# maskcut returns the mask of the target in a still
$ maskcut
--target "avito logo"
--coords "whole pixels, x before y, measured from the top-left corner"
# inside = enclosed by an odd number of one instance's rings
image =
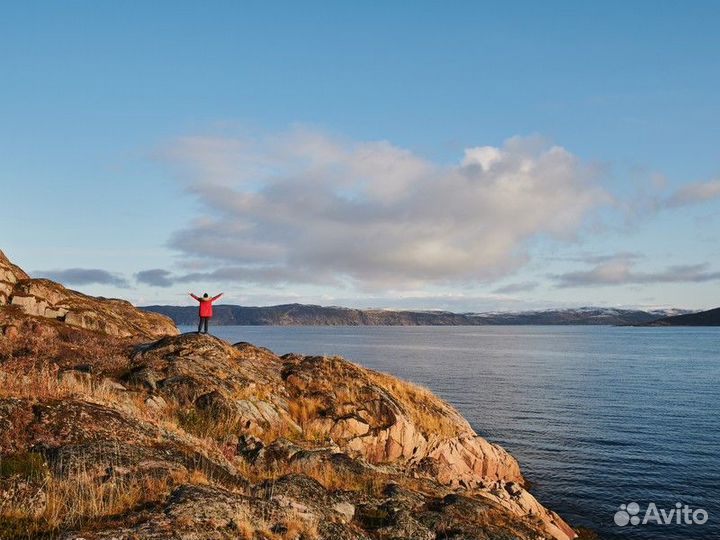
[[[701,525],[706,523],[709,518],[708,512],[701,508],[693,509],[687,505],[679,502],[675,503],[674,507],[668,510],[659,507],[653,502],[649,503],[642,517],[640,516],[641,512],[641,506],[636,502],[631,502],[627,504],[621,504],[618,511],[614,514],[614,521],[616,525],[621,526],[631,525],[632,526],[650,524],[666,525],[670,524],[683,525]]]

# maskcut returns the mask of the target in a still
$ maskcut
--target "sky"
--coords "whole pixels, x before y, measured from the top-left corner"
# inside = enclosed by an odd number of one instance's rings
[[[88,294],[125,298],[138,305],[192,303],[187,292],[224,292],[226,304],[267,305],[295,302],[362,307],[496,311],[585,306],[706,309],[720,305],[720,92],[719,4],[715,2],[635,2],[234,2],[6,2],[0,20],[0,175],[4,204],[0,214],[1,250],[33,276],[51,278]]]

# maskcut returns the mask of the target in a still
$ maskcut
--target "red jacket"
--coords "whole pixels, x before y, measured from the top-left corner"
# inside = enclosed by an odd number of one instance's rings
[[[191,294],[192,297],[199,302],[199,316],[211,318],[213,315],[212,303],[221,297],[224,293],[221,293],[211,298],[202,298],[195,295]]]

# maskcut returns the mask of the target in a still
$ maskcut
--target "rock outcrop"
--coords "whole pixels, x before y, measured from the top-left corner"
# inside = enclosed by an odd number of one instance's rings
[[[536,500],[527,489],[517,461],[503,449],[478,436],[457,411],[427,390],[335,357],[280,355],[247,343],[230,344],[212,336],[193,334],[168,336],[141,344],[96,332],[43,315],[31,316],[12,300],[23,290],[41,291],[49,306],[61,306],[72,292],[32,279],[4,260],[1,276],[10,304],[0,308],[12,325],[29,318],[40,328],[62,324],[63,331],[48,332],[41,340],[34,333],[0,338],[0,539],[22,537],[99,538],[284,538],[372,539],[387,538],[462,538],[571,539],[577,536],[570,526]],[[100,318],[106,302],[85,297]],[[135,320],[124,330],[147,328]],[[105,325],[116,325],[113,315],[101,320]]]
[[[70,326],[96,331],[118,337],[133,337],[156,338],[167,335],[177,335],[178,331],[171,319],[164,316],[139,310],[126,301],[91,297],[66,288],[59,284],[47,279],[32,279],[21,269],[10,262],[0,250],[0,306],[13,306],[21,313],[31,317],[40,317],[60,322]],[[11,324],[0,321],[0,326],[14,328]]]
[[[237,426],[232,431],[244,438],[232,447],[232,452],[251,465],[267,471],[281,463],[296,472],[308,468],[327,467],[370,477],[390,471],[390,475],[431,481],[442,488],[474,493],[522,518],[537,522],[543,535],[555,538],[572,538],[573,530],[556,514],[546,509],[523,487],[525,483],[517,461],[503,449],[480,438],[456,410],[426,390],[388,375],[366,369],[338,357],[286,355],[279,357],[268,351],[243,342],[232,346],[212,336],[185,334],[138,347],[132,358],[132,367],[126,379],[129,384],[154,389],[164,400],[180,403],[192,419],[202,425],[205,418],[225,426]],[[298,442],[289,444],[288,440],[313,442],[313,451]]]
[[[242,342],[233,347],[218,339],[207,335],[186,334],[176,338],[167,338],[139,348],[133,357],[134,366],[127,380],[155,388],[164,399],[179,400],[181,404],[194,406],[197,415],[221,416],[231,424],[245,426],[244,433],[258,435],[267,430],[284,434],[311,433],[316,439],[332,441],[345,452],[375,465],[391,464],[413,474],[429,473],[441,483],[455,486],[474,487],[498,480],[523,483],[518,462],[504,450],[477,436],[465,419],[452,408],[426,390],[389,376],[368,370],[337,357],[276,356],[271,352]]]

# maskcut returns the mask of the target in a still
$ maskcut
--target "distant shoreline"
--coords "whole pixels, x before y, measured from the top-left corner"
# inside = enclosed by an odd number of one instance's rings
[[[444,311],[357,309],[340,307],[299,304],[285,304],[265,307],[230,305],[218,305],[214,307],[213,324],[217,326],[343,326],[347,327],[370,326],[513,326],[521,325],[566,326],[572,325],[592,326],[641,326],[664,320],[670,315],[688,313],[680,310],[664,310],[650,311],[592,307],[497,313],[456,313]],[[153,305],[139,308],[144,310],[168,316],[179,326],[197,325],[197,306],[185,306]]]
[[[716,308],[710,310],[693,313],[683,314],[665,317],[657,320],[642,324],[636,326],[651,327],[707,327],[720,326],[720,308]]]

